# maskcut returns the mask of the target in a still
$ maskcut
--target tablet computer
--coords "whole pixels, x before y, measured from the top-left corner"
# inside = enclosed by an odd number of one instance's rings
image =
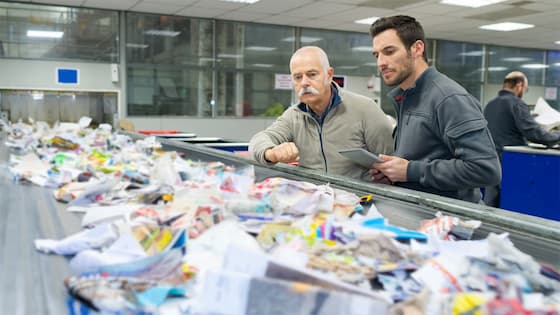
[[[338,152],[345,157],[350,159],[360,166],[367,168],[371,168],[372,164],[378,162],[385,162],[379,156],[364,149],[360,148],[355,148],[357,149],[353,149],[339,150]]]

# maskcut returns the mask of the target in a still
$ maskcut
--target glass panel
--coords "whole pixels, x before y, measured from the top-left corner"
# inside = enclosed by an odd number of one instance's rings
[[[222,21],[216,21],[217,42],[216,53],[216,65],[218,69],[217,80],[217,96],[215,106],[215,116],[277,116],[290,105],[292,97],[292,89],[283,89],[275,87],[275,78],[277,74],[289,74],[289,63],[293,50],[293,35],[295,30],[291,27]]]
[[[484,53],[483,46],[479,44],[446,41],[440,40],[437,45],[436,64],[437,69],[457,82],[464,87],[467,91],[480,100],[482,99],[481,91],[481,87],[483,79],[483,65]]]
[[[126,42],[127,62],[133,63],[169,64],[191,66],[212,66],[213,28],[213,21],[174,16],[166,16],[146,14],[126,13]]]
[[[116,63],[119,59],[118,52],[118,12],[105,10],[89,9],[0,2],[0,10],[2,17],[0,21],[0,57],[43,59],[74,59],[99,61]]]
[[[543,63],[544,59],[544,51],[542,50],[520,48],[496,46],[488,45],[488,69],[487,81],[491,84],[502,84],[505,76],[512,71],[522,71],[527,76],[530,85],[539,86],[543,84],[544,71],[544,67]]]
[[[260,116],[275,117],[280,115],[291,103],[292,93],[292,89],[275,89],[275,74],[270,72],[258,72],[254,71],[236,72],[228,71],[218,73],[218,96],[216,107],[216,115],[221,116]]]
[[[212,116],[212,72],[183,67],[163,66],[149,66],[133,65],[128,68],[128,115],[173,115]]]
[[[128,115],[169,115],[212,116],[213,111],[212,107],[213,43],[213,23],[209,20],[172,16],[166,16],[132,13],[127,13],[126,31],[127,37],[126,47],[128,66],[128,84],[127,88],[128,106]]]
[[[546,100],[550,105],[560,111],[560,51],[547,51],[547,62],[548,68],[546,68],[545,87],[556,88],[556,99],[548,98]]]

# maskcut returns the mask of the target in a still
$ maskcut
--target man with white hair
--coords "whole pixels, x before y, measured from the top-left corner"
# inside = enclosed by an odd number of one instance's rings
[[[548,145],[553,145],[560,142],[560,132],[548,132],[539,125],[530,114],[527,104],[523,102],[522,98],[528,89],[528,80],[524,73],[519,71],[515,71],[508,74],[505,78],[503,84],[503,89],[499,91],[498,96],[490,101],[486,106],[484,110],[484,115],[488,123],[488,127],[491,133],[500,161],[502,160],[502,153],[504,146],[522,146],[527,145],[527,140],[537,143]],[[486,191],[485,200],[486,204],[495,207],[499,207],[500,195],[500,184],[494,186],[486,187]]]
[[[300,103],[290,107],[269,127],[252,137],[249,148],[255,160],[263,164],[298,162],[300,167],[321,170],[329,174],[346,176],[358,179],[371,180],[368,169],[360,166],[339,154],[340,149],[363,148],[370,152],[388,154],[392,153],[393,142],[391,135],[392,129],[388,120],[380,107],[369,98],[351,92],[341,88],[332,80],[334,71],[325,52],[317,46],[305,46],[295,52],[290,61],[290,71],[295,91],[299,98]]]

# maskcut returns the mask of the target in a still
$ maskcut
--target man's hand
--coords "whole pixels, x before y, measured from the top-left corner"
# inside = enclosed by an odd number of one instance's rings
[[[294,142],[286,142],[269,149],[265,150],[264,156],[266,160],[272,163],[279,163],[277,162],[287,163],[294,162],[299,160],[299,151]]]
[[[394,156],[380,155],[381,159],[385,160],[385,162],[378,163],[374,163],[370,173],[374,178],[375,181],[379,181],[383,182],[384,178],[388,180],[393,183],[398,182],[407,182],[407,174],[408,160],[398,157]]]
[[[371,168],[369,172],[372,177],[373,181],[380,183],[391,185],[392,183],[389,179],[389,178],[385,176],[382,172],[374,168]]]

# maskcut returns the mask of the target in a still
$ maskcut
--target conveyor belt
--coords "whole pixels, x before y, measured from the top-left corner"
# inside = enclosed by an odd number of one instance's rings
[[[371,183],[359,182],[346,178],[326,175],[318,172],[281,164],[273,166],[264,166],[257,164],[254,160],[227,152],[190,144],[168,140],[162,140],[165,149],[174,150],[185,153],[190,159],[199,159],[205,161],[221,161],[227,164],[239,166],[246,165],[254,165],[257,181],[273,176],[278,176],[317,183],[329,183],[334,187],[345,189],[360,195],[372,193],[375,197],[376,206],[379,210],[392,224],[411,229],[418,229],[420,220],[432,218],[437,211],[465,219],[481,220],[483,226],[475,232],[474,238],[484,238],[491,232],[500,234],[507,232],[516,247],[543,263],[560,268],[560,222],[540,218],[486,206],[443,197],[393,186]]]
[[[80,230],[81,215],[70,213],[65,210],[66,206],[56,202],[52,196],[52,190],[31,185],[15,185],[4,166],[0,171],[0,216],[3,222],[0,226],[0,308],[2,314],[67,314],[66,295],[62,280],[70,274],[67,258],[58,256],[41,254],[35,250],[33,243],[34,239],[49,238],[59,239]],[[512,240],[517,247],[541,261],[559,268],[560,264],[560,223],[477,205],[377,184],[361,184],[339,178],[322,175],[316,172],[306,171],[290,166],[279,166],[267,167],[255,165],[256,176],[259,181],[272,176],[278,176],[317,183],[330,182],[333,186],[349,190],[357,194],[374,193],[377,208],[394,224],[409,228],[417,228],[420,219],[431,218],[436,211],[458,215],[464,218],[475,218],[483,221],[483,227],[475,235],[481,239],[489,232],[508,231]],[[252,160],[223,151],[167,140],[162,140],[165,149],[171,149],[185,153],[187,158],[209,161],[221,161],[227,164],[239,166],[255,164]],[[4,145],[0,145],[0,159],[7,162],[7,151]]]

